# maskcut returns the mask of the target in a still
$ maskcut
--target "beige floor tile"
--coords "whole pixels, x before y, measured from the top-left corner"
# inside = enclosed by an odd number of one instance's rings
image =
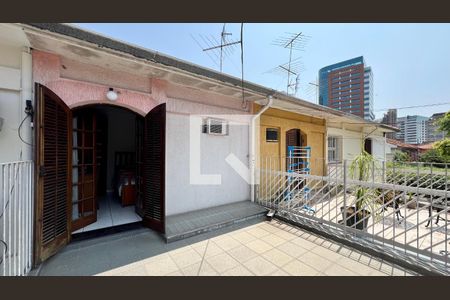
[[[155,276],[159,276],[168,274],[176,271],[180,269],[178,267],[169,255],[163,257],[156,260],[151,261],[144,264],[145,269],[148,275]]]
[[[246,232],[256,237],[257,238],[261,238],[270,234],[271,233],[259,227],[256,228],[251,228],[248,230]]]
[[[240,265],[232,269],[228,270],[221,274],[221,275],[228,276],[253,276],[255,275],[242,265]]]
[[[265,230],[269,232],[270,233],[280,232],[279,231],[281,230],[278,227],[270,223],[266,222],[260,226],[260,228]]]
[[[297,237],[293,239],[292,238],[291,242],[300,246],[308,250],[310,250],[318,246],[317,245],[312,242],[305,239],[301,237]]]
[[[217,276],[220,274],[215,270],[205,261],[203,261],[201,265],[200,272],[199,271],[199,276]]]
[[[242,232],[239,232],[231,234],[231,237],[243,244],[247,243],[256,239],[256,237],[244,231],[240,231]]]
[[[281,269],[277,269],[276,271],[269,274],[268,276],[290,276],[290,274],[285,271],[284,271]]]
[[[262,240],[258,239],[256,240],[255,240],[246,244],[247,247],[259,254],[263,253],[273,248],[273,246],[269,244]]]
[[[361,263],[350,258],[344,257],[335,262],[345,268],[351,270],[354,272],[364,276],[371,274],[375,269]]]
[[[377,270],[373,270],[373,271],[366,275],[369,276],[390,276],[387,274]]]
[[[276,247],[286,242],[286,240],[285,240],[277,235],[278,234],[270,234],[260,239],[266,242],[274,247]]]
[[[191,249],[188,250],[180,253],[178,253],[174,254],[170,253],[169,254],[178,267],[181,269],[193,264],[200,262],[202,258],[195,250]]]
[[[301,262],[306,264],[321,272],[322,272],[331,266],[333,263],[325,258],[325,257],[318,255],[312,252],[306,252],[306,253],[297,258],[297,260],[301,261]]]
[[[342,255],[337,252],[329,250],[329,249],[319,246],[312,249],[311,252],[327,259],[333,262],[343,257]]]
[[[283,230],[279,230],[276,232],[273,233],[275,234],[281,238],[287,241],[290,241],[298,237],[295,233],[292,233],[288,231]]]
[[[214,256],[219,254],[224,253],[224,250],[221,248],[214,242],[210,240],[208,244],[207,243],[206,252],[204,249],[204,256],[205,258]],[[202,253],[201,256],[203,255]]]
[[[281,267],[285,265],[293,259],[295,259],[284,252],[276,248],[274,248],[262,254],[263,257],[270,262],[279,267]]]
[[[233,257],[226,253],[222,253],[215,256],[206,258],[206,262],[216,271],[220,274],[239,265],[239,262],[233,258]]]
[[[257,276],[264,276],[276,271],[277,267],[273,264],[260,256],[258,256],[244,263],[244,266]]]
[[[293,260],[281,268],[284,271],[290,274],[290,275],[299,276],[312,276],[319,275],[320,272],[305,264],[297,260]]]
[[[241,263],[242,263],[251,259],[257,256],[258,254],[254,251],[247,247],[243,245],[240,246],[231,250],[227,252],[229,254],[235,259]]]
[[[241,245],[241,243],[229,236],[224,237],[224,238],[214,241],[217,245],[225,251],[228,251]]]
[[[329,268],[323,271],[324,274],[330,276],[358,276],[360,275],[347,269],[337,264],[332,264]]]
[[[308,250],[295,244],[291,242],[287,242],[283,244],[276,247],[285,253],[295,258],[296,258],[310,250]]]
[[[200,268],[202,263],[201,262],[197,262],[197,263],[191,265],[187,267],[181,269],[181,273],[182,272],[184,276],[195,276],[199,275]]]
[[[193,249],[199,254],[203,257],[204,251],[209,240],[205,240],[191,245],[190,245],[192,249]]]
[[[164,275],[167,276],[184,276],[184,275],[183,273],[179,271],[177,271]]]

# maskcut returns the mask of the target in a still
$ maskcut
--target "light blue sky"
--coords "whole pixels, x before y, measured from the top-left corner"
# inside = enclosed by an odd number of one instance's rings
[[[244,24],[244,79],[279,90],[286,90],[286,78],[275,73],[268,71],[280,64],[287,62],[289,58],[289,51],[280,47],[271,45],[273,41],[289,32],[302,32],[311,37],[304,51],[294,53],[294,58],[300,57],[305,69],[300,76],[300,89],[297,96],[312,102],[316,101],[315,89],[307,83],[316,81],[318,70],[327,65],[358,56],[363,55],[367,65],[371,66],[374,76],[374,102],[376,119],[382,117],[384,108],[411,106],[435,103],[450,102],[450,24],[319,24]],[[218,70],[219,59],[212,59],[203,52],[192,36],[205,46],[200,36],[219,39],[223,24],[192,24],[172,23],[162,24],[91,24],[78,24],[78,26],[124,41],[167,54],[203,66]],[[234,47],[232,55],[224,59],[224,72],[240,78],[240,47]],[[450,111],[450,105],[424,108],[404,109],[398,111],[399,116],[418,114],[428,116],[436,112]],[[239,40],[240,24],[227,24],[227,30],[233,34],[229,40]]]

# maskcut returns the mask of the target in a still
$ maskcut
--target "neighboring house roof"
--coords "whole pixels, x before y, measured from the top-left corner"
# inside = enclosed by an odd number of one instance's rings
[[[400,148],[414,149],[418,149],[419,148],[415,145],[409,144],[393,139],[391,139],[387,138],[386,140],[388,144],[391,144],[396,146]]]
[[[89,31],[70,25],[58,23],[25,23],[20,26],[37,29],[41,31],[47,31],[96,45],[99,50],[103,48],[123,53],[140,59],[178,69],[185,72],[208,78],[237,87],[242,85],[241,79],[216,71],[154,51],[114,39]],[[359,124],[379,128],[384,132],[398,132],[398,128],[364,119],[355,115],[303,100],[263,86],[244,80],[243,85],[246,90],[255,92],[266,96],[271,95],[278,100],[279,108],[293,109],[291,110],[299,113],[299,106],[305,113],[312,112],[317,116],[328,117],[336,117],[344,123],[355,124]],[[263,102],[259,101],[259,104],[264,104]]]
[[[433,149],[434,142],[432,142],[430,143],[418,145],[417,146],[418,149],[423,150],[429,150]]]

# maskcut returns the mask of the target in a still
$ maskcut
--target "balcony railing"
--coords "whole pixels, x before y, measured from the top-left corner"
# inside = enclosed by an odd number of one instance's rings
[[[0,164],[0,275],[7,276],[26,275],[30,270],[32,265],[33,215],[33,161],[20,161]]]
[[[380,162],[373,162],[366,168],[364,180],[358,174],[358,169],[351,168],[352,161],[344,161],[340,164],[324,164],[323,159],[312,162],[312,174],[306,174],[287,172],[284,161],[291,158],[266,157],[261,159],[256,178],[259,182],[257,194],[257,201],[264,206],[277,210],[279,214],[304,224],[366,246],[417,266],[443,274],[450,274],[448,235],[449,230],[448,215],[450,201],[448,164],[404,164]]]

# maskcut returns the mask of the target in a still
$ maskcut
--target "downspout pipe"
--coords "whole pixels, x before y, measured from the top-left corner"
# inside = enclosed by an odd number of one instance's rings
[[[273,103],[273,99],[272,95],[269,95],[267,104],[261,108],[261,110],[256,114],[252,116],[250,124],[250,177],[251,197],[251,201],[255,203],[255,177],[256,157],[256,134],[255,130],[256,130],[255,125],[256,121],[266,110],[270,108]]]

